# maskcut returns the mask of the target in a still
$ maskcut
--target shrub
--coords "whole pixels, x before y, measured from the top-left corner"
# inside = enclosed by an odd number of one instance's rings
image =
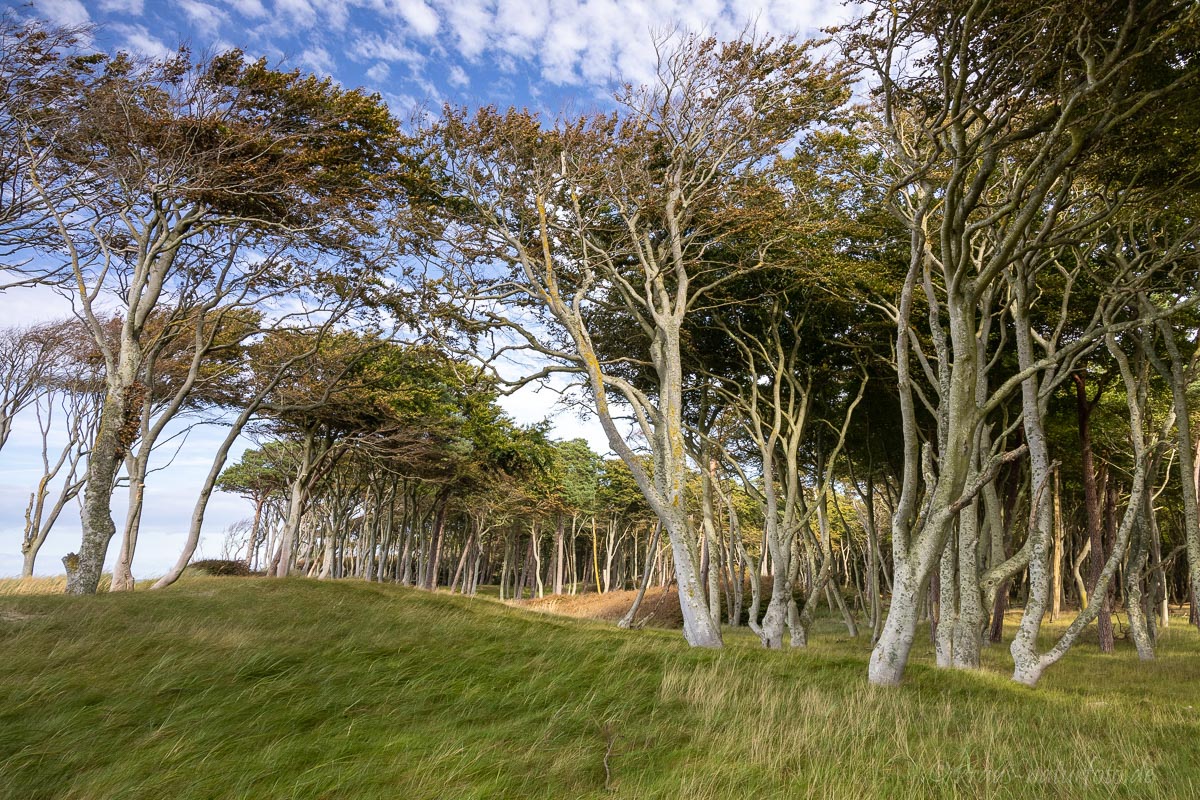
[[[225,576],[248,577],[253,574],[245,562],[237,560],[207,559],[193,562],[188,567],[201,573],[213,576]]]

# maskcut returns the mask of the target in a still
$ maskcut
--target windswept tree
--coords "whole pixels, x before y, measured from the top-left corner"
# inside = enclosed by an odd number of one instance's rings
[[[718,40],[688,36],[659,44],[657,74],[648,86],[626,86],[617,94],[617,113],[562,121],[549,128],[530,112],[483,110],[474,115],[450,108],[429,133],[441,154],[458,238],[451,243],[461,258],[450,273],[482,325],[490,327],[501,352],[520,347],[538,353],[548,364],[529,381],[565,372],[579,377],[588,389],[611,448],[624,460],[671,542],[687,641],[700,647],[722,645],[699,575],[696,542],[685,507],[688,461],[683,428],[684,387],[682,330],[685,318],[731,275],[760,267],[768,246],[780,233],[767,212],[777,157],[812,126],[828,118],[847,95],[839,74],[817,59],[813,45],[792,40]],[[639,353],[608,354],[595,341],[615,315],[630,317],[645,346]],[[645,391],[624,376],[630,363],[642,364],[653,377],[653,391]],[[732,265],[723,249],[732,239],[740,239],[742,259]],[[649,445],[654,470],[643,468],[634,441]],[[624,414],[634,419],[632,435],[620,423]]]
[[[102,366],[99,356],[82,326],[76,319],[36,327],[56,343],[51,350],[46,350],[44,341],[38,347],[42,355],[32,376],[38,387],[31,409],[24,414],[35,418],[41,441],[41,471],[26,508],[21,548],[23,560],[22,577],[32,577],[39,552],[62,513],[77,496],[83,485],[81,470],[94,437],[100,394],[103,384]]]
[[[69,357],[73,343],[71,337],[81,332],[67,323],[48,323],[29,326],[14,326],[0,329],[0,450],[8,442],[16,417],[35,403],[50,390]]]
[[[139,61],[125,54],[75,59],[70,81],[48,101],[18,106],[20,145],[37,156],[24,160],[21,181],[43,212],[50,235],[30,242],[43,250],[21,268],[43,279],[61,281],[104,356],[106,388],[95,445],[89,455],[82,511],[82,549],[66,559],[69,593],[94,593],[114,527],[111,510],[114,479],[140,427],[148,386],[144,372],[154,324],[167,325],[278,293],[279,287],[354,286],[383,265],[369,254],[380,234],[383,215],[404,226],[406,194],[419,172],[407,141],[379,98],[298,72],[280,72],[234,51],[195,63],[184,51],[162,60]],[[102,334],[102,312],[115,304],[123,323],[115,340]],[[65,173],[73,176],[71,193],[54,188]]]
[[[1108,316],[1124,303],[1134,276],[1126,274],[1074,338],[1065,341],[1063,317],[1035,329],[1040,285],[1057,276],[1052,255],[1104,227],[1112,212],[1075,179],[1089,156],[1101,150],[1123,123],[1195,78],[1196,68],[1178,60],[1181,32],[1196,26],[1196,4],[1174,0],[1033,4],[1018,0],[914,0],[876,6],[845,32],[847,50],[875,83],[880,117],[878,145],[890,165],[889,203],[910,237],[910,264],[903,288],[889,309],[895,328],[896,365],[904,441],[901,493],[892,520],[894,590],[888,617],[870,661],[870,681],[884,685],[900,681],[911,648],[922,599],[935,569],[940,573],[943,625],[950,621],[944,665],[977,667],[983,618],[977,560],[982,521],[995,532],[987,488],[1004,464],[1028,457],[1032,499],[1027,547],[1009,563],[993,565],[993,581],[1020,571],[1028,559],[1034,606],[1042,607],[1047,580],[1051,457],[1040,424],[1047,394],[1068,375],[1071,361],[1103,341]],[[1033,654],[1041,612],[1027,615],[1013,647],[1017,680],[1036,682],[1042,663]],[[1023,444],[998,413],[1019,396]],[[1176,75],[1147,83],[1144,70],[1175,61]],[[1001,366],[1015,350],[1019,373],[1004,375]],[[921,419],[926,412],[934,424],[927,440]],[[1000,332],[1011,324],[1012,343]]]
[[[37,271],[23,274],[20,268],[29,264],[33,255],[30,244],[38,243],[53,246],[53,208],[83,186],[83,176],[68,163],[55,160],[43,145],[45,132],[69,126],[71,111],[61,102],[92,78],[94,66],[105,57],[88,51],[84,44],[88,31],[84,28],[64,28],[38,19],[24,20],[10,9],[0,12],[0,274],[0,290],[45,280]]]

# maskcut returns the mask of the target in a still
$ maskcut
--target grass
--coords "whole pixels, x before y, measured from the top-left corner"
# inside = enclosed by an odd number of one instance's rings
[[[51,577],[39,577],[0,579],[0,596],[13,595],[31,595],[60,594],[65,591],[67,580],[66,575]],[[100,592],[107,592],[111,584],[111,573],[104,573],[101,577],[98,588]]]
[[[675,631],[617,631],[612,625],[525,612],[496,602],[355,582],[196,577],[166,591],[75,598],[26,595],[0,596],[0,798],[357,798],[1101,797],[1200,797],[1200,641],[1180,625],[1162,637],[1159,660],[1139,665],[1127,646],[1115,657],[1102,657],[1085,645],[1054,667],[1035,691],[1008,682],[1005,652],[993,647],[981,674],[948,673],[930,668],[926,636],[903,687],[878,690],[865,685],[866,642],[841,639],[831,627],[805,652],[764,653],[747,634],[730,632],[725,651],[689,650]]]

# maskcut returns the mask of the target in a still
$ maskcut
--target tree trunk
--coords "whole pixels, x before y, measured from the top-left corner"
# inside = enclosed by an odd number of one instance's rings
[[[286,577],[291,570],[294,552],[297,544],[306,500],[306,488],[312,463],[315,434],[310,431],[305,434],[300,465],[290,487],[288,511],[281,535],[280,558],[274,569],[273,576],[278,577]]]
[[[442,550],[448,502],[448,495],[441,493],[437,501],[438,505],[435,520],[431,534],[429,564],[426,580],[425,588],[432,591],[438,586],[438,575]]]
[[[560,514],[557,518],[554,539],[555,555],[554,572],[553,595],[561,595],[563,591],[564,567],[564,550],[565,518]]]
[[[1088,574],[1088,591],[1093,593],[1106,559],[1101,502],[1102,490],[1098,484],[1107,484],[1107,470],[1103,471],[1098,480],[1094,461],[1090,423],[1091,414],[1100,398],[1103,391],[1098,391],[1096,397],[1088,400],[1084,376],[1078,373],[1073,376],[1076,389],[1076,417],[1081,450],[1081,477],[1084,488],[1086,516],[1091,555]],[[1114,649],[1113,631],[1107,594],[1101,605],[1097,621],[1100,652],[1111,653]]]
[[[134,345],[126,346],[126,339],[134,339],[127,331],[123,331],[122,351],[116,370],[108,376],[105,396],[93,445],[89,453],[81,515],[82,536],[79,554],[68,554],[63,560],[67,575],[66,593],[75,595],[96,593],[109,544],[116,531],[111,510],[113,489],[119,469],[138,429],[144,387],[135,380],[141,363]]]
[[[1064,556],[1063,539],[1064,535],[1061,502],[1060,468],[1056,465],[1054,469],[1053,492],[1053,508],[1054,532],[1051,583],[1051,600],[1050,617],[1051,621],[1055,621],[1061,616],[1063,596],[1063,562]]]
[[[1143,604],[1142,572],[1147,562],[1148,554],[1147,538],[1149,531],[1144,510],[1135,524],[1133,533],[1130,540],[1125,572],[1126,611],[1129,621],[1130,633],[1140,660],[1153,660],[1155,656],[1153,641],[1149,628]]]
[[[900,683],[915,636],[916,625],[924,597],[919,570],[915,569],[904,559],[896,559],[893,569],[893,587],[890,607],[881,632],[870,658],[868,672],[870,682],[879,685],[896,685]]]
[[[652,574],[651,568],[653,556],[657,552],[661,536],[662,527],[661,523],[656,523],[650,545],[647,552],[646,566],[637,594],[631,607],[618,622],[618,628],[629,629],[635,621],[638,611],[650,582]]]

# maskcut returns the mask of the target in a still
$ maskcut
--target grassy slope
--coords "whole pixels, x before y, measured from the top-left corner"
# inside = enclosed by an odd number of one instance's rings
[[[1054,668],[1037,691],[1011,685],[1000,672],[1005,655],[994,647],[988,655],[995,674],[953,674],[929,669],[925,654],[899,690],[873,690],[865,685],[866,644],[821,635],[809,652],[763,653],[747,635],[732,636],[724,652],[688,650],[678,633],[650,630],[623,632],[606,625],[515,610],[498,603],[353,582],[196,579],[168,591],[79,599],[42,596],[0,596],[0,798],[136,798],[795,797],[1200,797],[1200,647],[1193,632],[1175,629],[1162,640],[1159,661],[1139,666],[1126,649],[1114,660],[1079,651]]]

